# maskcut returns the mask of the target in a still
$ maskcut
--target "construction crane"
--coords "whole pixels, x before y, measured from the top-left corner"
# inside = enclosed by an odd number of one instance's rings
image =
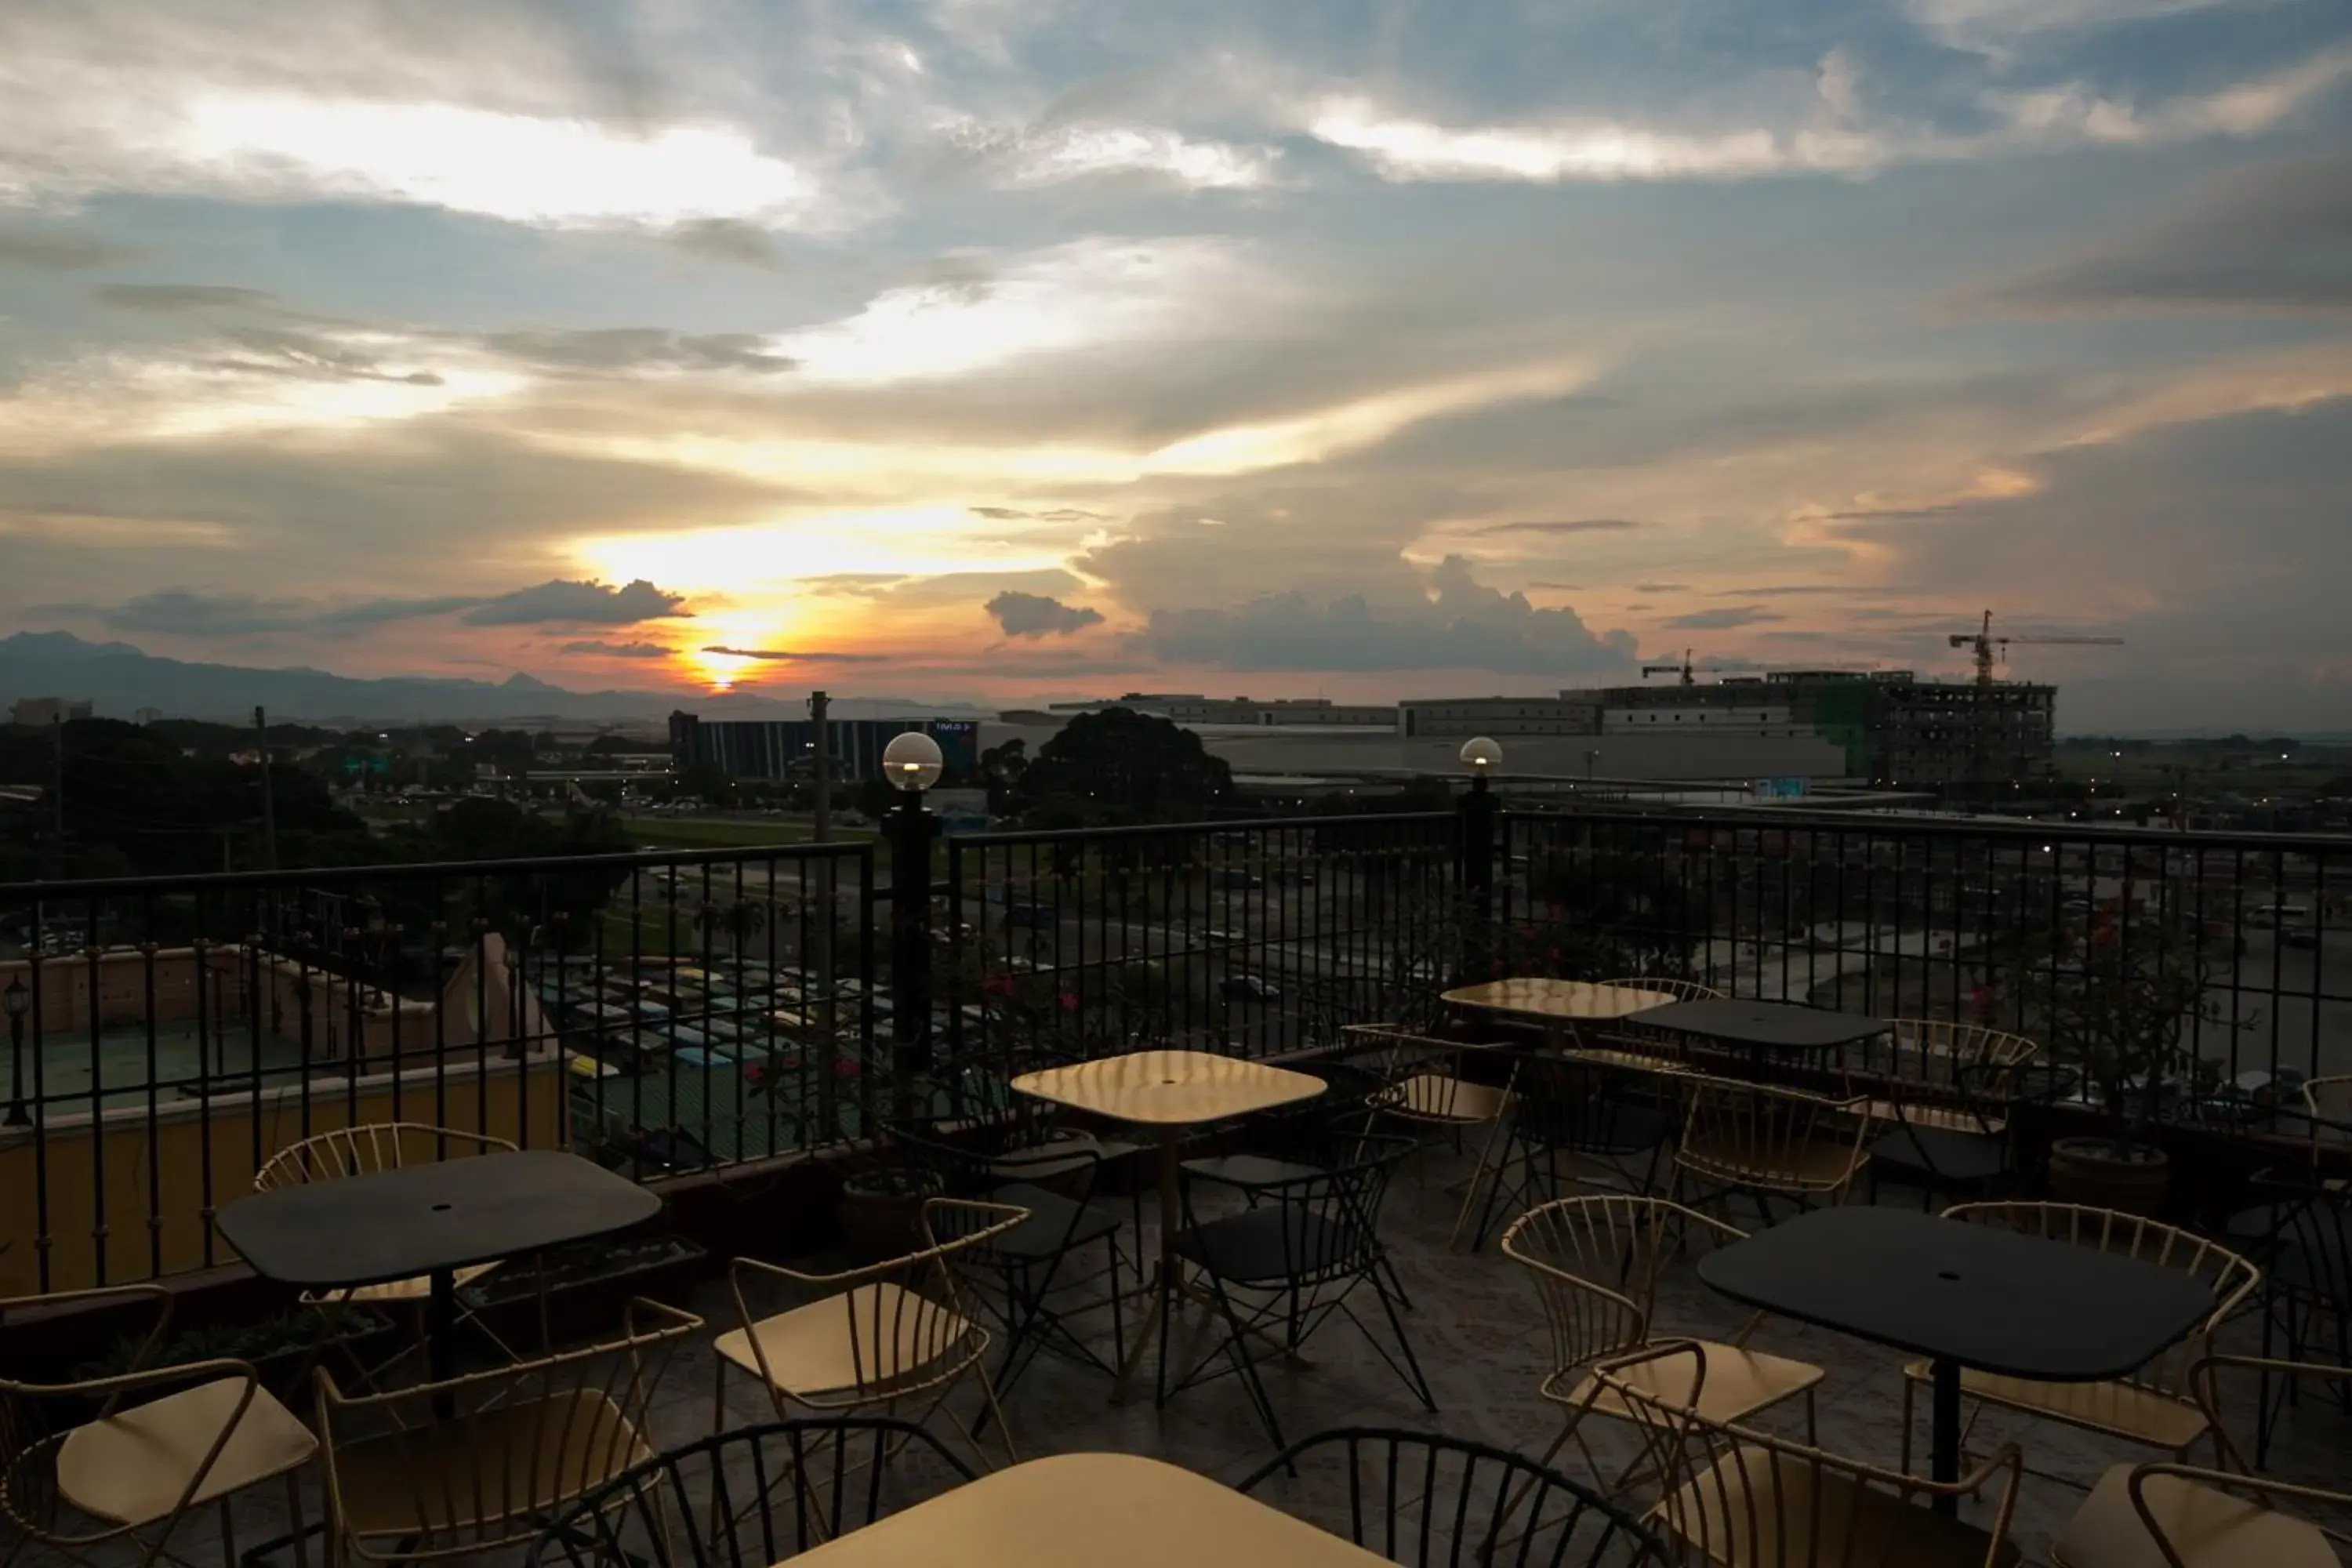
[[[2073,645],[2121,646],[2121,637],[2092,636],[1995,636],[1990,632],[1991,611],[1985,610],[1979,627],[1975,633],[1948,635],[1949,647],[1973,648],[1976,683],[1982,688],[1993,685],[1996,656],[2005,659],[2006,648],[2012,645],[2027,646]]]
[[[1681,685],[1687,687],[1696,685],[1696,673],[1717,673],[1729,667],[1696,667],[1692,663],[1693,650],[1686,648],[1685,659],[1679,664],[1654,664],[1643,666],[1641,672],[1644,680],[1654,674],[1679,674]]]

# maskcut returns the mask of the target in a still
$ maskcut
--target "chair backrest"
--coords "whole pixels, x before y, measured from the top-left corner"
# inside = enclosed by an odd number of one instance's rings
[[[1028,1208],[948,1196],[926,1199],[919,1218],[927,1245],[918,1251],[835,1273],[815,1274],[751,1258],[737,1258],[730,1267],[730,1284],[740,1323],[761,1378],[775,1386],[781,1373],[771,1362],[768,1342],[755,1328],[765,1315],[753,1298],[762,1284],[779,1285],[800,1299],[793,1306],[817,1304],[835,1313],[849,1355],[832,1387],[792,1389],[793,1399],[813,1408],[848,1409],[868,1406],[945,1384],[960,1374],[986,1349],[987,1333],[977,1314],[981,1283],[970,1276],[993,1265],[997,1243],[1030,1218]]]
[[[971,1470],[926,1429],[907,1421],[877,1417],[839,1416],[745,1426],[662,1452],[577,1501],[542,1531],[525,1560],[529,1568],[764,1568],[974,1478]]]
[[[2007,1071],[2026,1064],[2040,1053],[2040,1045],[2030,1037],[1977,1024],[1943,1019],[1901,1018],[1887,1020],[1890,1058],[1880,1060],[1878,1048],[1869,1044],[1860,1047],[1872,1065],[1899,1082],[1948,1091],[1965,1091],[1998,1097],[2003,1092]]]
[[[1594,1369],[1594,1397],[1608,1392],[1622,1401],[1664,1470],[1663,1496],[1653,1516],[1664,1532],[1685,1543],[1685,1561],[1740,1564],[1742,1568],[1889,1568],[1920,1559],[1903,1531],[1935,1519],[1920,1503],[1986,1494],[1993,1508],[1983,1563],[1993,1568],[2010,1556],[2004,1546],[2022,1458],[2015,1444],[2004,1446],[1957,1482],[1942,1484],[1836,1455],[1776,1434],[1702,1417],[1697,1411],[1706,1363],[1696,1342],[1666,1342]],[[1660,1398],[1657,1389],[1688,1387],[1688,1404]]]
[[[2147,1217],[2090,1206],[2059,1203],[2011,1201],[1957,1205],[1943,1211],[1947,1219],[2000,1226],[2024,1234],[2179,1270],[2204,1282],[2213,1290],[2216,1307],[2190,1334],[2123,1381],[2172,1397],[2192,1401],[2197,1395],[2189,1371],[2207,1352],[2211,1335],[2259,1281],[2260,1271],[2239,1254],[2195,1233]]]
[[[315,1134],[280,1150],[255,1174],[254,1189],[262,1191],[380,1172],[492,1152],[513,1152],[519,1146],[512,1141],[483,1133],[407,1121],[361,1124]]]
[[[1633,1073],[1595,1061],[1551,1056],[1527,1058],[1520,1066],[1514,1083],[1513,1127],[1520,1140],[1539,1150],[1614,1153],[1627,1147],[1637,1120],[1651,1124],[1654,1112],[1630,1099]]]
[[[662,1370],[680,1342],[702,1329],[702,1319],[642,1298],[628,1304],[620,1338],[528,1362],[388,1393],[346,1396],[325,1367],[316,1371],[317,1420],[331,1517],[347,1552],[366,1561],[465,1555],[533,1541],[547,1518],[653,1456],[646,1411]]]
[[[1424,1433],[1343,1427],[1305,1437],[1240,1483],[1238,1489],[1404,1568],[1667,1568],[1674,1561],[1657,1537],[1637,1519],[1577,1480],[1488,1445]]]
[[[1723,993],[1717,988],[1696,982],[1685,979],[1645,976],[1622,976],[1599,982],[1602,984],[1658,993],[1669,995],[1677,1001],[1712,1000],[1720,998]]]
[[[1538,1205],[1513,1220],[1500,1240],[1502,1253],[1529,1269],[1551,1336],[1551,1363],[1556,1376],[1640,1348],[1651,1333],[1658,1280],[1693,1227],[1725,1241],[1741,1239],[1744,1231],[1666,1199],[1614,1194],[1562,1198]]]
[[[2309,1079],[2301,1087],[2299,1092],[2302,1106],[2310,1120],[2309,1130],[2315,1153],[2321,1145],[2339,1146],[2352,1142],[2352,1075],[2332,1075]]]
[[[1394,1169],[1417,1147],[1412,1138],[1391,1134],[1357,1133],[1334,1137],[1328,1146],[1328,1166],[1292,1177],[1246,1184],[1252,1207],[1277,1214],[1279,1279],[1313,1294],[1363,1277],[1378,1265],[1382,1256],[1378,1223]],[[1239,1184],[1187,1173],[1181,1184],[1183,1221],[1188,1229],[1202,1222],[1193,1205],[1197,1187],[1227,1187]]]
[[[1843,1196],[1863,1162],[1863,1141],[1869,1128],[1863,1099],[1832,1100],[1782,1086],[1695,1076],[1690,1079],[1685,1129],[1673,1156],[1678,1165],[1739,1186],[1803,1195]]]
[[[1395,1024],[1348,1024],[1344,1032],[1354,1040],[1379,1047],[1381,1054],[1376,1070],[1382,1085],[1367,1097],[1365,1103],[1379,1113],[1409,1121],[1445,1122],[1488,1120],[1501,1102],[1497,1099],[1468,1090],[1458,1075],[1462,1052],[1478,1047],[1418,1032]]]

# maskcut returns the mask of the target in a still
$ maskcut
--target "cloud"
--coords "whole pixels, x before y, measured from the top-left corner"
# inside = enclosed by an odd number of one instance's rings
[[[1281,153],[1273,147],[1193,139],[1166,128],[1085,121],[1005,128],[966,120],[945,128],[945,139],[959,159],[993,183],[1014,188],[1048,186],[1092,177],[1126,176],[1192,190],[1251,190],[1271,183]]]
[[[439,372],[422,369],[404,370],[386,363],[362,338],[338,339],[332,336],[278,327],[234,326],[222,329],[222,336],[244,353],[207,362],[210,368],[262,376],[287,376],[308,381],[368,381],[422,387],[440,387],[448,384]]]
[[[118,247],[89,236],[64,232],[0,231],[0,268],[16,267],[37,271],[74,271],[103,268],[142,257],[146,253],[139,247]]]
[[[576,330],[524,330],[485,333],[471,341],[493,354],[560,374],[616,374],[646,371],[699,371],[730,370],[771,374],[795,369],[794,358],[773,352],[758,333],[739,332],[690,335],[648,327]]]
[[[1230,607],[1155,611],[1129,644],[1139,652],[1172,663],[1239,670],[1302,671],[1457,670],[1554,676],[1622,670],[1634,657],[1633,638],[1623,631],[1596,635],[1569,608],[1536,608],[1520,594],[1505,594],[1475,582],[1466,560],[1446,557],[1428,574],[1426,598],[1420,602],[1377,605],[1360,594],[1317,601],[1297,591],[1264,595]]]
[[[703,647],[703,653],[772,662],[846,664],[889,663],[889,657],[885,655],[818,650],[759,649],[719,645]]]
[[[649,620],[689,616],[683,595],[667,592],[641,578],[615,587],[593,580],[555,580],[479,602],[462,617],[470,625],[502,626],[554,623],[623,626]]]
[[[1483,526],[1469,531],[1481,535],[1499,535],[1519,533],[1549,535],[1569,535],[1580,533],[1626,531],[1642,529],[1643,524],[1637,521],[1612,518],[1594,518],[1575,520],[1505,521]]]
[[[1883,586],[1828,584],[1798,584],[1730,588],[1711,590],[1713,596],[1751,598],[1847,595],[1864,593],[1884,594],[1895,591]],[[1868,514],[1839,514],[1846,516],[1868,515],[1881,517],[1895,515],[1916,515],[1880,512]]]
[[[1729,629],[1783,620],[1783,615],[1756,605],[1701,610],[1670,617],[1662,623],[1665,627],[1680,630],[1701,630]]]
[[[680,223],[665,231],[664,238],[678,251],[697,258],[750,267],[771,271],[782,269],[782,258],[772,237],[755,224],[730,217],[708,217]]]
[[[1639,593],[1658,595],[1688,591],[1688,584],[1672,582],[1641,582],[1633,584],[1634,590]]]
[[[1980,306],[2033,313],[2164,311],[2335,314],[2352,309],[2352,156],[2340,156],[2237,172],[2210,184],[2182,211],[2147,228],[2108,240],[2075,258],[2031,272],[1975,296]]]
[[[98,285],[91,292],[100,302],[121,309],[162,314],[176,314],[220,309],[257,308],[270,304],[272,297],[266,291],[242,287],[192,284],[109,284]]]
[[[1092,607],[1070,605],[1050,596],[1007,590],[988,600],[983,607],[1007,637],[1037,637],[1071,635],[1087,626],[1101,624],[1105,617]]]
[[[583,639],[562,643],[555,649],[558,653],[567,655],[585,655],[635,659],[658,659],[670,658],[675,650],[666,645],[641,641],[616,642],[596,639]]]

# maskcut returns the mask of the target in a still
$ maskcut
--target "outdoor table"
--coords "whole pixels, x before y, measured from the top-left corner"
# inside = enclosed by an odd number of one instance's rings
[[[1961,1371],[1967,1369],[2043,1382],[2102,1382],[2128,1375],[2193,1330],[2217,1305],[2211,1288],[2179,1270],[1990,1226],[1874,1206],[1815,1210],[1704,1257],[1696,1271],[1707,1286],[1743,1304],[1926,1357],[1932,1361],[1932,1479],[1948,1483],[1959,1479]]]
[[[1542,1022],[1556,1038],[1576,1021],[1621,1018],[1673,1004],[1669,994],[1615,984],[1541,977],[1507,978],[1443,992],[1441,1000],[1451,1005]]]
[[[425,1331],[431,1379],[439,1383],[451,1375],[456,1312],[455,1274],[460,1268],[626,1229],[655,1216],[662,1206],[656,1194],[579,1156],[557,1151],[533,1150],[488,1153],[273,1189],[227,1204],[215,1218],[220,1233],[260,1276],[313,1289],[352,1289],[424,1276],[431,1281]]]
[[[1119,1380],[1122,1391],[1151,1338],[1178,1275],[1173,1247],[1181,1219],[1177,1183],[1181,1137],[1184,1130],[1303,1100],[1322,1093],[1327,1084],[1315,1077],[1243,1059],[1189,1050],[1155,1048],[1030,1072],[1010,1080],[1014,1091],[1086,1113],[1153,1130],[1158,1135],[1160,1252],[1150,1307]]]
[[[826,1542],[792,1559],[793,1568],[900,1568],[910,1563],[951,1563],[961,1568],[1384,1568],[1388,1560],[1203,1477],[1156,1459],[1115,1453],[1079,1453],[1045,1458],[1010,1466]]]
[[[1748,1051],[1752,1075],[1761,1079],[1766,1058],[1770,1055],[1818,1055],[1885,1034],[1889,1026],[1882,1019],[1784,1002],[1720,998],[1675,1002],[1627,1015],[1628,1022],[1706,1039]]]

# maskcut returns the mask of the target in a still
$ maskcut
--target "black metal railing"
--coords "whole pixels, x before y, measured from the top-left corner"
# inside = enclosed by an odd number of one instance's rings
[[[881,842],[0,887],[0,996],[13,984],[9,1100],[0,1135],[0,1185],[26,1194],[0,1246],[0,1282],[37,1287],[171,1273],[222,1260],[208,1221],[277,1148],[351,1120],[427,1120],[528,1142],[564,1141],[642,1180],[818,1150],[866,1136],[890,1112],[988,1091],[1024,1064],[1166,1044],[1260,1057],[1332,1045],[1346,1022],[1432,1019],[1447,984],[1488,974],[1674,975],[1727,991],[1895,1016],[1976,1019],[2063,1046],[2095,984],[2128,967],[2174,1015],[2207,1096],[2277,1097],[2298,1078],[2352,1071],[2352,839],[2194,834],[1762,808],[1498,810],[1494,795],[1472,791],[1453,810],[934,837],[927,816],[893,813]]]

